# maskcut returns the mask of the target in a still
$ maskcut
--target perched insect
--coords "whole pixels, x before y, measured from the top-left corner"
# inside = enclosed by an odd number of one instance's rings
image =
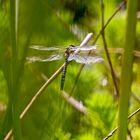
[[[93,55],[95,56],[89,56],[88,53],[89,51],[93,51],[93,53],[95,49],[96,51],[96,47],[95,45],[93,46],[82,46],[82,47],[71,45],[67,48],[66,49],[53,47],[49,47],[49,48],[41,46],[34,45],[34,46],[29,47],[36,50],[47,51],[55,51],[66,50],[62,53],[58,53],[54,54],[47,58],[37,57],[35,56],[31,57],[27,57],[27,60],[32,63],[33,62],[43,62],[59,60],[64,58],[65,56],[65,63],[62,74],[61,80],[61,84],[60,89],[63,90],[64,86],[65,79],[67,68],[68,63],[73,60],[74,60],[78,63],[86,64],[97,63],[98,63],[104,60],[103,59],[101,56]]]

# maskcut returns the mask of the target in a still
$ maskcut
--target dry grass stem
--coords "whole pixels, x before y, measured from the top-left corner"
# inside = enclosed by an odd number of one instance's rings
[[[108,139],[112,136],[113,136],[114,133],[118,130],[119,126],[117,127],[110,132],[104,139],[103,137],[103,140],[107,140]],[[140,111],[140,108],[138,108],[138,109],[133,112],[133,113],[128,116],[128,119],[132,118],[132,117]]]

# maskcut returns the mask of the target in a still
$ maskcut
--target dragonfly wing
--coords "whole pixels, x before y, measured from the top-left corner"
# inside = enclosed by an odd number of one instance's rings
[[[27,61],[31,62],[29,63],[38,62],[45,62],[58,60],[63,59],[63,55],[57,54],[53,55],[51,55],[51,56],[47,58],[37,57],[35,56],[31,57],[27,57]]]
[[[95,63],[99,63],[103,61],[103,58],[99,56],[93,56],[95,57],[91,56],[85,56],[73,55],[75,56],[70,55],[68,59],[68,61],[70,61],[74,60],[78,63],[87,64]]]
[[[63,50],[63,48],[52,47],[48,47],[37,45],[33,45],[29,47],[31,48],[31,49],[45,51],[52,51],[59,50]]]
[[[96,50],[96,45],[92,45],[94,46],[87,46],[79,47],[78,49],[81,51],[89,51]]]

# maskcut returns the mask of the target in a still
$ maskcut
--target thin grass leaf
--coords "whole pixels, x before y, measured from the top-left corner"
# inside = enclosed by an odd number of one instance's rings
[[[135,44],[136,26],[136,18],[137,4],[137,0],[133,1],[134,0],[128,0],[127,7],[128,7],[127,12],[127,18],[126,29],[125,38],[124,53],[122,66],[121,77],[121,81],[120,96],[119,113],[119,125],[118,140],[126,140],[127,130],[127,120],[129,104],[129,99],[131,90],[132,74],[133,55],[134,46]]]
[[[15,0],[10,0],[10,22],[11,44],[12,51],[11,64],[11,90],[8,91],[10,91],[9,96],[10,94],[9,98],[9,102],[11,102],[12,106],[12,116],[13,122],[14,138],[18,140],[22,139],[21,138],[21,134],[20,119],[19,117],[20,113],[19,107],[19,103],[18,99],[19,95],[17,91],[18,91],[17,88],[18,90],[17,83],[18,79],[17,74],[18,67],[17,62],[17,9],[16,4],[17,4]]]

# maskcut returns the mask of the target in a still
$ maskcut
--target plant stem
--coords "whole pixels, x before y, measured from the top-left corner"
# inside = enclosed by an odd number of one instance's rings
[[[17,24],[16,11],[17,13],[16,8],[16,0],[10,0],[10,21],[11,37],[11,46],[12,50],[11,67],[11,93],[8,94],[11,94],[8,99],[11,101],[12,105],[12,116],[13,122],[14,138],[16,140],[21,140],[21,135],[20,118],[19,119],[20,112],[19,108],[18,99],[19,95],[17,93],[18,87],[17,78],[18,80],[17,73],[18,68],[17,59]]]
[[[127,10],[127,17],[126,21],[127,21],[126,25],[125,40],[124,49],[124,53],[122,65],[121,78],[120,95],[119,112],[119,129],[118,136],[118,140],[126,140],[127,130],[127,120],[129,104],[129,98],[131,90],[132,74],[132,69],[133,55],[133,51],[135,42],[136,26],[136,18],[137,4],[137,0],[133,1],[134,0],[128,0],[127,5],[128,9]]]

